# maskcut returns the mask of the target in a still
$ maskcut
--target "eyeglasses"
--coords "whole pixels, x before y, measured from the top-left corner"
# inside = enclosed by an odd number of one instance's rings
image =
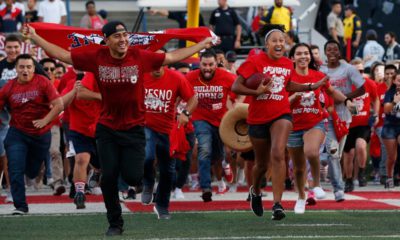
[[[54,68],[50,68],[46,67],[42,69],[44,69],[44,71],[48,72],[50,70],[52,72],[56,69]]]

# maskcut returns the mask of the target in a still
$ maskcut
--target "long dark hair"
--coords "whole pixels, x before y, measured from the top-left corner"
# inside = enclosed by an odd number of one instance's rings
[[[314,58],[312,54],[312,53],[311,49],[309,45],[305,43],[296,43],[291,49],[289,53],[289,58],[293,58],[295,54],[296,49],[299,47],[306,47],[308,49],[310,56],[310,62],[308,66],[309,69],[318,70],[318,68]],[[294,65],[295,67],[295,62]]]

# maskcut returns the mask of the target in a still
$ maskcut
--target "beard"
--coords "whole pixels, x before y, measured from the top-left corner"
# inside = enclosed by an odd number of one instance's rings
[[[214,77],[215,73],[215,70],[212,71],[207,74],[209,76],[205,76],[204,72],[201,70],[200,73],[201,73],[201,77],[205,80],[209,81],[210,80]]]

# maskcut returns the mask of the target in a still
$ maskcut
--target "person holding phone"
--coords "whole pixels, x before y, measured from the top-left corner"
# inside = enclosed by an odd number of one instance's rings
[[[384,124],[382,130],[382,137],[387,153],[387,162],[386,166],[387,170],[387,177],[385,185],[386,189],[394,189],[394,168],[395,162],[397,158],[397,148],[400,141],[400,77],[400,73],[398,70],[396,77],[393,82],[388,91],[386,92],[384,100],[384,111],[385,115]]]

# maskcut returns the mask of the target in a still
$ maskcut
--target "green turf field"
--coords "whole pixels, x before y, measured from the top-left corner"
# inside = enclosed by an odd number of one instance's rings
[[[223,239],[400,239],[400,211],[384,211],[355,212],[349,211],[319,212],[308,211],[305,215],[295,215],[291,212],[287,213],[287,219],[277,222],[271,221],[269,211],[265,216],[260,218],[255,216],[250,212],[210,212],[188,213],[173,213],[171,221],[157,221],[155,214],[132,214],[124,215],[125,223],[125,231],[123,237],[114,239],[202,239],[206,240]],[[104,213],[91,215],[64,215],[60,216],[50,215],[13,217],[9,216],[0,217],[0,239],[4,240],[19,239],[44,239],[68,240],[87,239],[103,239],[107,225]]]

